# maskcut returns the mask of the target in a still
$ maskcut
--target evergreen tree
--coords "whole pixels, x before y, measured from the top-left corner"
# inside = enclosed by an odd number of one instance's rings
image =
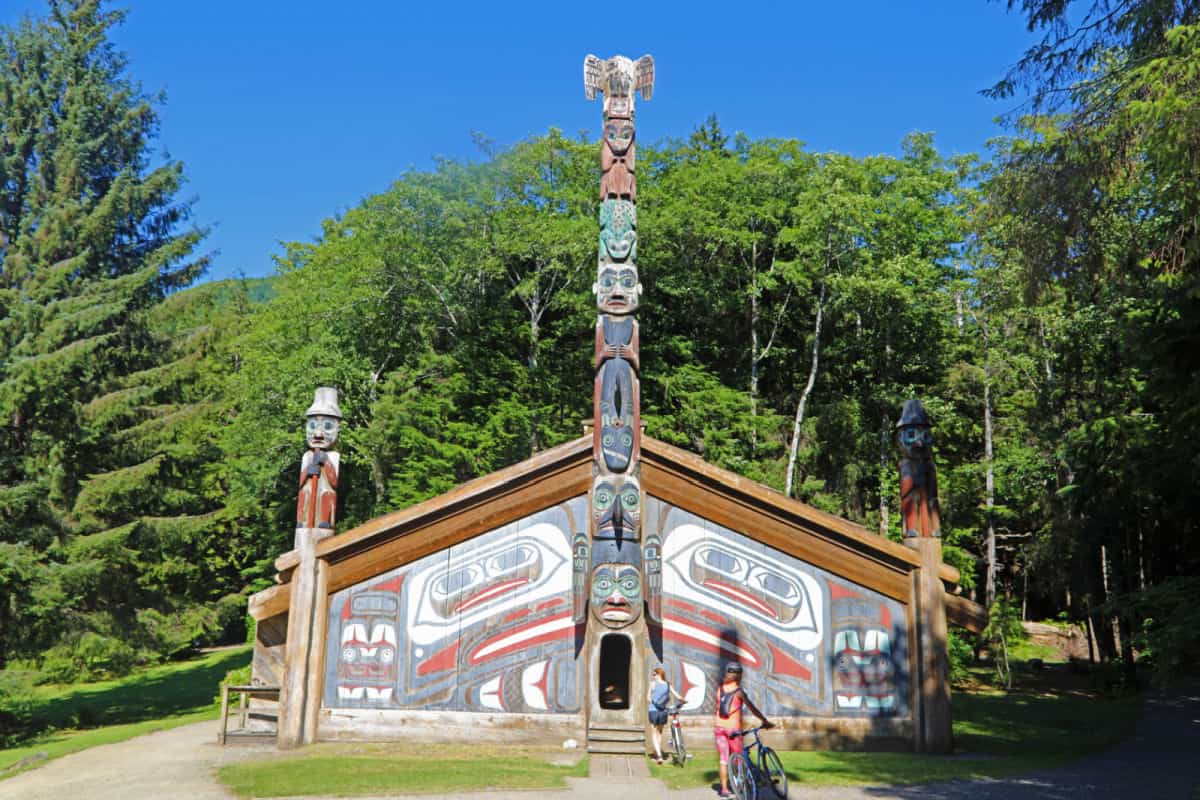
[[[132,623],[137,583],[120,564],[137,574],[131,524],[148,515],[199,510],[202,505],[164,491],[159,479],[174,468],[174,454],[146,436],[157,425],[160,433],[171,426],[178,384],[165,376],[168,348],[149,325],[149,315],[171,292],[193,281],[206,261],[192,256],[203,232],[183,229],[190,209],[175,198],[183,181],[182,163],[154,164],[150,150],[159,125],[154,103],[128,75],[126,60],[107,38],[124,16],[94,0],[50,0],[47,17],[0,30],[0,414],[3,445],[0,460],[0,540],[6,543],[3,557],[22,563],[4,572],[31,576],[23,591],[42,597],[14,613],[34,615],[22,634],[25,649],[89,631],[112,635]]]

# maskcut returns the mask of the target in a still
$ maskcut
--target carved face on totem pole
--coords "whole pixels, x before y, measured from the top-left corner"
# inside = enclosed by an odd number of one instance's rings
[[[606,121],[604,127],[604,140],[610,152],[615,156],[624,156],[634,142],[635,136],[635,129],[632,120],[615,118]]]
[[[897,440],[903,457],[912,459],[927,460],[932,458],[932,427],[928,416],[919,400],[913,399],[905,402],[900,419],[897,425]]]
[[[932,434],[930,421],[920,401],[913,399],[905,402],[898,425],[897,438],[901,453],[900,466],[901,515],[905,537],[940,537],[940,511],[936,472],[932,458]]]
[[[623,264],[605,263],[601,262],[597,280],[592,289],[597,298],[597,307],[603,313],[622,315],[633,313],[638,307],[642,286],[639,281],[637,267],[630,263]]]
[[[314,401],[306,413],[306,438],[309,448],[323,450],[328,449],[337,441],[342,415],[337,402],[337,390],[329,387],[319,387],[315,393]]]
[[[592,496],[593,537],[597,539],[610,539],[628,541],[640,539],[641,511],[641,492],[639,478],[634,475],[601,475],[594,479]]]
[[[600,211],[600,253],[603,260],[622,262],[629,260],[636,261],[636,206],[628,200],[613,199],[602,201]]]
[[[592,614],[600,623],[609,628],[622,628],[636,621],[642,613],[642,578],[640,568],[640,550],[637,545],[627,542],[607,540],[595,542],[593,549],[593,565],[591,587],[589,599]]]

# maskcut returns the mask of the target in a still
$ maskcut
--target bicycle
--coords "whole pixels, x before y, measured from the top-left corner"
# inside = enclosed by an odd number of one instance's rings
[[[787,793],[787,778],[780,760],[775,751],[760,741],[759,732],[765,727],[761,725],[732,735],[742,737],[744,742],[752,735],[754,742],[744,744],[742,752],[731,754],[728,765],[728,774],[730,786],[738,800],[757,800],[759,781],[769,785],[775,797],[781,800],[785,800]],[[757,747],[757,765],[750,754]]]
[[[673,759],[678,766],[684,766],[691,755],[687,751],[684,743],[679,714],[683,705],[681,702],[668,711],[670,719],[670,741],[673,752]]]

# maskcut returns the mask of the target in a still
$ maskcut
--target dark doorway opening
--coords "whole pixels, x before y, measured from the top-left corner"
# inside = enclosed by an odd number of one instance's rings
[[[598,669],[600,708],[617,710],[630,708],[629,690],[630,682],[631,640],[623,635],[613,634],[604,636],[601,640],[599,670]]]

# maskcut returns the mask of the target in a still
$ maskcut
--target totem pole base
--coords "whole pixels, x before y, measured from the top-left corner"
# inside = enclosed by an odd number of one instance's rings
[[[941,563],[941,539],[933,537],[913,537],[905,540],[905,544],[919,552],[922,566],[914,572],[914,591],[918,672],[916,676],[917,685],[915,694],[918,706],[916,716],[917,752],[943,754],[952,752],[952,717],[951,713],[947,648],[948,629],[945,608],[944,589],[938,574]]]
[[[289,749],[315,742],[317,725],[323,687],[324,651],[321,634],[327,627],[328,564],[315,553],[317,543],[333,534],[332,529],[300,528],[296,530],[295,548],[301,558],[292,576],[284,673],[279,703],[278,748]]]

